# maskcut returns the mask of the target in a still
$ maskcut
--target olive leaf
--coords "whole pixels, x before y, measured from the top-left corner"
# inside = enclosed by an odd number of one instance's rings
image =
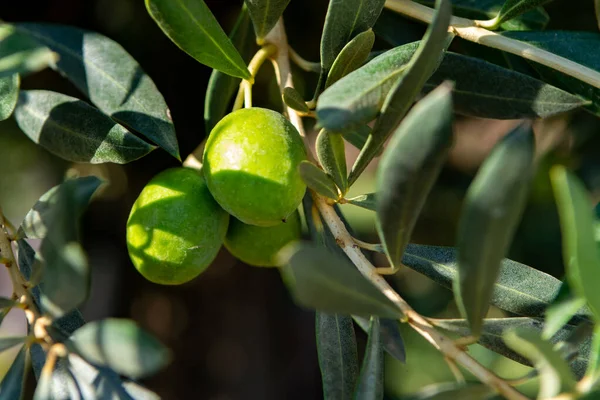
[[[26,377],[28,372],[29,358],[29,354],[27,346],[23,346],[19,352],[8,370],[0,382],[0,398],[14,400],[22,399],[24,394],[25,389],[24,386]]]
[[[4,78],[12,76],[16,74],[26,74],[36,72],[43,69],[57,61],[57,56],[50,49],[39,42],[29,35],[18,31],[15,26],[0,22],[0,78]]]
[[[1,337],[0,340],[0,353],[17,345],[22,344],[24,343],[27,338],[26,336],[18,336],[14,337],[10,336],[11,337]]]
[[[15,118],[22,131],[33,141],[54,154],[66,160],[77,162],[102,163],[110,162],[122,164],[136,160],[150,153],[155,147],[138,138],[121,125],[115,122],[97,109],[78,99],[55,92],[39,90],[21,91],[15,111]]]
[[[376,193],[371,193],[367,194],[361,195],[348,199],[347,198],[347,202],[356,206],[367,209],[367,210],[376,211]]]
[[[453,38],[452,34],[447,34],[451,15],[451,8],[449,0],[437,0],[435,13],[432,21],[423,39],[401,77],[392,86],[383,103],[381,116],[377,120],[371,134],[353,166],[348,179],[348,184],[351,186],[365,169],[372,159],[376,156],[402,119],[423,87],[425,83],[440,64],[444,53]]]
[[[80,91],[86,95],[95,106],[115,120],[129,129],[138,132],[176,158],[180,159],[179,151],[175,131],[166,102],[154,83],[132,56],[125,51],[121,45],[102,35],[73,27],[49,24],[25,23],[16,25],[19,32],[27,33],[59,55],[59,60],[51,65],[74,84]]]
[[[406,363],[406,352],[404,343],[399,326],[399,321],[383,318],[379,318],[381,340],[385,351],[397,360]],[[368,334],[369,332],[370,320],[366,318],[357,316],[353,316],[354,321]]]
[[[300,176],[306,185],[317,193],[330,199],[337,200],[339,196],[337,187],[332,178],[321,169],[309,161],[303,160],[298,167]]]
[[[204,101],[204,119],[206,132],[209,133],[219,120],[226,115],[233,95],[236,91],[240,83],[240,79],[222,72],[217,69],[213,69],[208,84]],[[250,60],[252,50],[257,46],[253,46],[255,38],[247,8],[244,5],[229,37],[233,44],[240,53],[245,62]]]
[[[305,307],[333,313],[367,316],[372,315],[396,319],[402,315],[398,308],[381,292],[360,274],[356,268],[349,261],[323,247],[307,243],[297,243],[285,248],[280,254],[281,260],[280,264],[286,266],[280,270],[282,275],[296,302]]]
[[[0,121],[3,121],[9,118],[12,114],[17,103],[19,91],[20,83],[20,79],[18,74],[14,74],[12,75],[0,78]]]
[[[323,394],[325,399],[351,399],[354,391],[358,374],[358,364],[357,347],[352,318],[346,315],[330,314],[323,312],[316,312],[316,343],[320,369],[323,382]]]
[[[328,131],[324,129],[319,132],[316,141],[316,152],[320,163],[325,171],[333,180],[343,195],[347,191],[347,173],[345,147],[343,138],[341,134]]]
[[[585,306],[586,302],[584,298],[571,294],[567,284],[563,283],[559,292],[553,303],[546,309],[545,316],[545,322],[542,334],[542,339],[549,339],[566,324],[568,323],[577,312]]]
[[[100,321],[88,323],[74,332],[67,343],[68,347],[88,361],[98,366],[105,366],[122,375],[137,379],[149,376],[166,366],[170,361],[171,357],[170,352],[155,338],[138,327],[132,320],[110,318]]]
[[[240,54],[225,33],[206,4],[203,0],[181,0],[177,1],[165,0],[145,0],[147,11],[162,30],[177,46],[199,62],[233,76],[249,80],[251,76]]]
[[[563,247],[564,261],[566,268],[566,274],[569,284],[577,295],[585,298],[597,321],[600,321],[600,294],[595,283],[600,281],[600,256],[599,249],[594,239],[594,229],[593,222],[595,218],[591,203],[585,188],[575,175],[569,172],[562,166],[556,166],[551,169],[550,175],[558,209],[563,237]]]
[[[258,43],[261,43],[266,35],[272,30],[283,13],[290,1],[291,0],[245,0],[244,2],[248,9],[251,16]]]
[[[377,227],[380,238],[385,245],[386,252],[393,267],[399,267],[404,250],[411,239],[411,235],[425,201],[439,175],[447,157],[448,152],[453,142],[451,85],[442,85],[417,104],[406,117],[394,133],[381,159],[378,171],[376,184],[377,190],[376,206],[377,214]]]
[[[457,237],[458,259],[458,276],[454,283],[454,293],[461,312],[469,321],[473,336],[478,337],[482,328],[481,323],[487,312],[502,262],[509,248],[525,207],[530,185],[534,171],[534,150],[535,140],[530,125],[525,123],[517,127],[498,143],[484,162],[468,190],[461,213]]]
[[[304,100],[302,96],[298,91],[291,87],[286,87],[283,91],[283,100],[286,105],[291,108],[298,111],[306,113],[310,111]]]
[[[371,29],[369,29],[359,34],[346,44],[336,58],[329,71],[325,85],[325,89],[337,81],[362,65],[367,59],[373,46],[375,39],[375,35]]]
[[[371,317],[368,333],[368,339],[365,351],[365,355],[363,361],[354,398],[357,400],[378,400],[383,399],[384,390],[383,381],[384,366],[383,349],[381,334],[381,330],[379,318],[375,317]]]
[[[363,125],[355,129],[348,130],[344,130],[342,133],[343,138],[349,143],[359,150],[363,148],[371,132],[371,128],[367,125]]]
[[[492,26],[497,27],[499,26],[504,22],[514,18],[528,11],[535,9],[540,6],[553,0],[505,0],[504,3],[497,16],[494,18]]]

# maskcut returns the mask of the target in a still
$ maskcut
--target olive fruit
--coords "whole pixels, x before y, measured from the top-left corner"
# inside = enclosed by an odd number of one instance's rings
[[[153,282],[168,285],[176,285],[190,281],[206,269],[216,256],[221,246],[228,227],[229,216],[214,200],[207,187],[201,172],[186,168],[172,168],[159,173],[146,185],[133,205],[127,224],[127,246],[133,264],[144,277]]]
[[[296,210],[301,201],[306,189],[298,171],[298,166],[302,160],[306,159],[306,154],[302,139],[292,124],[281,114],[271,110],[260,108],[249,108],[236,111],[224,117],[212,130],[206,144],[203,157],[203,169],[207,184],[216,201],[229,213],[244,223],[263,227],[278,225]]]
[[[277,266],[276,257],[277,253],[286,245],[291,242],[299,239],[301,234],[301,224],[299,214],[296,210],[294,213],[289,216],[285,223],[270,227],[262,227],[246,224],[232,217],[230,223],[224,244],[231,254],[240,260],[250,265],[268,267]]]

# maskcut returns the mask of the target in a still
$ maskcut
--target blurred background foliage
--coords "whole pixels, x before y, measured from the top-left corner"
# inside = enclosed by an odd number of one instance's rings
[[[93,273],[92,295],[82,311],[88,321],[111,316],[133,318],[174,350],[175,359],[170,367],[143,383],[166,399],[199,398],[217,400],[257,399],[317,399],[322,397],[314,336],[314,314],[294,306],[276,270],[247,267],[223,250],[209,270],[191,283],[176,287],[157,286],[146,281],[132,267],[125,247],[125,223],[131,206],[144,185],[157,173],[176,164],[174,159],[161,150],[125,166],[69,164],[31,143],[11,119],[0,124],[0,203],[11,222],[18,223],[40,195],[70,174],[96,175],[110,181],[85,214],[82,223],[83,244],[89,256]],[[39,21],[71,25],[103,33],[120,43],[154,80],[170,106],[183,158],[193,150],[206,135],[202,118],[204,93],[211,71],[180,51],[166,38],[147,14],[142,0],[23,0],[1,2],[0,18],[9,22]],[[598,119],[581,112],[572,116],[570,125],[560,118],[537,125],[538,144],[557,147],[539,169],[528,207],[511,250],[510,257],[561,278],[562,262],[558,220],[545,166],[558,160],[574,166],[595,194],[600,194]],[[421,216],[412,241],[425,244],[453,245],[462,198],[476,169],[496,141],[517,122],[457,118],[456,143],[448,163]],[[454,379],[439,353],[408,329],[404,330],[409,355],[406,366],[390,359],[386,365],[387,398],[397,400],[429,383]],[[284,13],[290,44],[307,59],[318,61],[320,34],[328,2],[322,0],[293,1]],[[419,311],[429,316],[457,316],[450,292],[414,272],[403,270],[392,279],[396,287]],[[548,29],[597,30],[592,1],[573,2],[556,0],[546,7],[551,19]],[[81,98],[81,94],[67,81],[49,69],[23,79],[23,89],[50,89]],[[267,64],[256,79],[255,104],[276,109],[281,105],[272,68]],[[373,213],[346,204],[342,208],[361,240],[376,241]],[[480,361],[505,376],[517,377],[528,369],[479,347],[475,347],[474,353]],[[226,31],[231,29],[242,2],[230,0],[206,0]],[[0,330],[0,335],[16,334],[24,329],[23,316],[14,310]],[[309,97],[317,77],[295,69],[297,88]],[[373,191],[373,165],[353,187],[350,196]],[[406,29],[406,41],[418,40],[425,27],[411,22]],[[5,372],[14,354],[4,352],[0,361],[0,376]],[[0,274],[0,294],[10,294],[10,281]],[[357,329],[359,347],[364,347],[366,337]],[[465,44],[457,39],[454,50],[463,51]],[[355,149],[348,145],[348,159],[357,156]],[[377,40],[376,49],[386,49],[386,42]],[[384,266],[384,256],[375,261]]]

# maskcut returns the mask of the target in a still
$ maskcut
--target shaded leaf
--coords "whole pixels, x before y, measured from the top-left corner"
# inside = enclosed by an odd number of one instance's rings
[[[327,197],[336,201],[339,197],[337,188],[335,183],[331,177],[318,167],[307,160],[300,162],[299,169],[300,176],[306,185],[312,190],[323,196]]]
[[[352,318],[345,315],[316,312],[316,334],[317,350],[323,385],[324,399],[351,399],[356,384],[358,373],[358,361],[356,341]]]
[[[370,193],[368,194],[361,195],[348,199],[347,198],[348,203],[367,209],[372,211],[376,211],[376,193]]]
[[[593,208],[585,188],[575,175],[569,172],[562,166],[557,165],[551,169],[550,175],[559,214],[563,239],[563,247],[564,261],[566,268],[566,274],[569,284],[577,295],[585,298],[597,321],[600,321],[600,293],[596,287],[600,279],[600,253],[594,239],[594,229],[593,222],[595,218]]]
[[[290,1],[291,0],[244,0],[251,16],[258,43],[263,41],[262,40],[272,29],[274,27],[286,8]]]
[[[0,22],[0,78],[8,77],[17,74],[26,74],[36,72],[45,68],[50,64],[56,62],[57,56],[48,48],[30,36],[16,30],[14,26]]]
[[[170,361],[170,352],[155,338],[141,329],[131,320],[110,318],[100,321],[88,323],[73,333],[68,344],[71,349],[82,357],[95,365],[108,367],[120,374],[136,379],[145,377],[153,374],[167,365]]]
[[[448,33],[451,11],[450,0],[436,0],[436,11],[424,37],[402,76],[392,86],[383,103],[381,116],[377,120],[365,145],[362,149],[350,173],[348,180],[351,186],[379,151],[401,121],[426,82],[439,65],[445,51],[449,45],[454,35]]]
[[[94,194],[104,181],[95,176],[88,176],[68,180],[52,188],[42,195],[33,207],[26,215],[19,229],[19,235],[24,236],[30,239],[43,239],[49,231],[49,226],[56,218],[60,218],[56,214],[60,191],[65,190],[72,193],[74,202],[74,209],[70,210],[70,215],[75,215],[78,219],[88,206]],[[29,264],[31,266],[35,252],[29,256]],[[22,271],[29,277],[30,273],[26,271]],[[29,246],[30,251],[34,251]]]
[[[366,125],[363,125],[355,129],[342,131],[342,135],[347,142],[351,144],[359,150],[363,148],[369,136],[371,131],[370,127]]]
[[[145,0],[146,8],[151,16],[167,36],[180,48],[199,62],[233,76],[246,79],[252,78],[242,58],[213,15],[203,0]]]
[[[340,79],[364,64],[368,57],[375,41],[375,35],[371,28],[363,32],[360,33],[344,46],[332,65],[327,77],[325,88],[327,88]]]
[[[23,344],[27,338],[26,336],[21,336],[17,337],[0,337],[0,353],[6,350],[19,344]]]
[[[374,400],[383,399],[384,392],[383,381],[384,366],[383,349],[381,335],[379,318],[375,317],[371,317],[365,354],[362,364],[354,399],[359,400]]]
[[[14,306],[18,304],[19,303],[15,301],[4,297],[0,297],[0,309],[12,308]]]
[[[299,111],[305,113],[309,112],[310,110],[306,104],[301,94],[295,89],[291,87],[286,87],[283,91],[283,100],[286,105],[294,110]]]
[[[19,126],[31,140],[63,159],[76,162],[102,163],[109,162],[123,164],[140,158],[152,151],[154,147],[135,136],[122,126],[116,123],[110,118],[81,100],[51,91],[37,90],[33,91],[21,91],[15,112],[15,117]]]
[[[347,191],[347,177],[346,158],[344,141],[341,134],[328,131],[324,129],[319,132],[316,141],[316,152],[319,160],[324,170],[333,180],[343,195]]]
[[[206,133],[210,132],[217,122],[227,114],[231,100],[239,85],[240,79],[224,73],[217,69],[213,69],[208,84],[205,97],[204,108],[204,117]],[[255,40],[250,18],[247,8],[243,7],[234,27],[229,37],[245,61],[249,61]]]
[[[460,219],[457,236],[458,260],[458,276],[454,283],[454,294],[462,315],[469,320],[473,336],[478,337],[482,328],[481,323],[487,312],[502,262],[509,248],[525,207],[528,193],[534,170],[534,148],[535,140],[530,125],[526,123],[517,127],[498,143],[484,162],[467,192]]]
[[[120,123],[144,136],[176,158],[180,159],[176,135],[170,116],[170,112],[161,94],[154,83],[137,62],[117,43],[102,35],[72,27],[48,24],[27,24],[17,24],[18,31],[30,34],[37,40],[47,46],[59,55],[59,60],[52,66],[68,79],[82,92],[87,96],[94,105]]]
[[[491,396],[495,393],[488,386],[479,384],[468,384],[468,385],[457,383],[440,383],[427,386],[414,395],[406,398],[406,400],[454,400],[458,399],[465,400],[480,400],[491,399]]]
[[[391,301],[365,278],[358,271],[348,260],[339,256],[324,248],[307,243],[298,243],[286,249],[281,255],[284,267],[281,271],[285,281],[295,300],[303,306],[329,312],[364,316],[375,315],[390,318],[399,318],[402,314]]]
[[[525,42],[543,49],[594,70],[600,71],[600,54],[596,51],[600,43],[600,33],[594,32],[549,31],[541,32],[505,32],[501,35]],[[593,102],[587,109],[600,116],[600,89],[555,70],[532,62],[533,67],[539,72],[544,81]]]
[[[0,121],[8,119],[12,114],[17,102],[19,90],[20,83],[20,79],[18,73],[13,75],[0,78]]]
[[[380,326],[380,332],[384,350],[395,359],[404,363],[406,362],[406,352],[404,342],[402,338],[400,329],[399,328],[399,321],[390,319],[379,318]],[[369,320],[366,318],[357,316],[353,316],[353,319],[367,334],[369,330]]]
[[[553,347],[551,343],[543,340],[537,332],[527,328],[518,328],[510,330],[504,334],[504,338],[507,345],[524,356],[532,361],[540,376],[540,386],[538,398],[550,398],[560,393],[574,390],[576,381],[567,363]]]
[[[504,22],[514,18],[529,11],[537,8],[545,3],[547,3],[552,0],[505,0],[503,5],[497,16],[494,19],[494,26],[499,26]]]
[[[561,298],[559,291],[559,295],[553,304],[546,308],[544,329],[542,335],[542,339],[549,339],[562,327],[569,322],[576,313],[585,306],[585,299],[579,297],[567,296],[565,298]]]
[[[553,301],[560,291],[561,281],[548,274],[525,265],[505,258],[501,263],[498,278],[494,284],[494,288],[490,302],[499,308],[518,315],[533,317],[543,317],[546,309]],[[409,244],[405,252],[402,262],[405,266],[423,274],[444,287],[451,288],[457,274],[457,252],[455,248]],[[589,310],[580,310],[576,315],[574,322],[587,320],[589,316]]]
[[[0,382],[0,399],[15,400],[22,399],[24,395],[24,389],[25,381],[28,371],[29,358],[28,354],[28,350],[26,346],[23,346],[17,355],[9,369]]]
[[[427,197],[439,175],[444,164],[453,141],[452,120],[453,120],[451,90],[450,85],[443,85],[417,104],[406,117],[394,133],[381,159],[377,173],[377,204],[377,228],[392,266],[399,267],[405,249],[411,238],[412,232]]]

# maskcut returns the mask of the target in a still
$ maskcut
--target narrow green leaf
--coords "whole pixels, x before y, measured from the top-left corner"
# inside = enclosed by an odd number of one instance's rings
[[[26,215],[19,229],[19,235],[24,236],[30,239],[43,239],[49,231],[49,225],[56,219],[57,205],[59,198],[59,191],[64,190],[72,192],[75,203],[75,208],[69,211],[69,215],[74,215],[80,217],[89,204],[94,194],[104,182],[95,176],[87,176],[68,180],[63,183],[53,187],[40,197],[31,210]]]
[[[20,79],[18,73],[13,75],[0,78],[0,121],[6,120],[11,116],[13,112],[17,102],[20,84]]]
[[[21,336],[17,337],[0,337],[0,353],[6,350],[19,344],[23,344],[27,338],[26,336]]]
[[[492,399],[494,392],[491,388],[485,385],[477,384],[443,383],[436,384],[433,384],[426,387],[413,396],[407,397],[406,400],[454,400],[458,399],[463,400],[483,400]]]
[[[302,96],[298,91],[291,87],[286,87],[283,92],[283,100],[285,104],[293,109],[307,114],[310,110],[306,104]]]
[[[367,210],[376,211],[376,193],[370,193],[368,194],[361,195],[348,199],[347,198],[348,203],[367,209]]]
[[[233,76],[250,80],[251,76],[241,56],[223,30],[206,4],[203,0],[145,0],[146,8],[151,16],[167,36],[180,48],[199,62]]]
[[[58,54],[60,59],[51,66],[56,69],[74,84],[80,91],[86,95],[95,106],[118,122],[139,133],[178,159],[180,158],[176,135],[166,102],[154,83],[137,62],[117,43],[102,35],[72,27],[48,24],[28,24],[17,24],[17,29],[21,32],[29,34]]]
[[[11,76],[15,74],[26,74],[39,71],[56,62],[57,58],[56,54],[35,39],[28,35],[17,31],[14,26],[0,22],[0,78]]]
[[[298,168],[301,177],[305,184],[312,190],[321,195],[337,201],[339,195],[336,185],[332,178],[321,169],[307,160],[301,162]]]
[[[321,71],[318,85],[317,83],[316,95],[320,92],[322,84],[329,71],[339,54],[347,43],[355,36],[371,28],[377,20],[384,6],[385,0],[346,0],[342,1],[330,1],[327,12],[320,45]]]
[[[350,261],[335,254],[325,248],[306,243],[298,243],[286,249],[281,255],[284,267],[281,271],[285,282],[297,302],[306,307],[334,313],[368,316],[373,315],[396,319],[400,317],[401,313],[393,303],[364,277],[360,273]]]
[[[540,6],[552,0],[505,0],[504,4],[498,14],[494,19],[494,27],[500,26],[504,22],[514,18],[531,10],[535,9]]]
[[[451,85],[443,85],[418,103],[414,107],[396,130],[383,155],[378,169],[376,185],[377,191],[377,228],[392,266],[399,267],[405,249],[411,238],[412,232],[428,195],[437,179],[446,160],[448,152],[453,142]]]
[[[336,58],[329,71],[325,85],[325,89],[340,79],[364,64],[369,56],[375,40],[375,35],[371,29],[369,29],[359,34],[346,44]]]
[[[359,150],[363,148],[371,132],[371,128],[367,125],[363,125],[355,129],[342,131],[342,135],[345,140]]]
[[[366,348],[354,398],[357,400],[379,400],[383,399],[384,392],[383,381],[384,366],[383,349],[381,334],[380,323],[379,318],[371,317]]]
[[[15,400],[22,399],[24,394],[24,389],[25,381],[28,371],[29,358],[27,346],[23,346],[6,374],[0,382],[0,399]]]
[[[290,1],[291,0],[244,0],[251,16],[258,43],[262,42],[264,38],[272,29],[274,27],[286,8]]]
[[[384,350],[395,359],[404,363],[406,362],[406,352],[404,342],[399,327],[399,321],[390,319],[379,318],[380,326],[380,332]],[[358,325],[368,334],[370,321],[366,318],[357,316],[353,316],[353,318]]]
[[[572,319],[573,316],[586,304],[585,299],[578,297],[569,297],[553,304],[547,308],[545,315],[545,323],[542,338],[546,340],[550,338]]]
[[[543,272],[508,259],[504,259],[501,264],[498,277],[494,285],[490,303],[501,309],[521,316],[538,317],[543,318],[546,308],[550,305],[559,293],[562,282],[554,277]],[[455,248],[449,247],[429,246],[409,244],[405,252],[402,262],[406,266],[428,277],[439,284],[447,288],[452,288],[452,282],[457,279],[457,252]],[[573,323],[589,319],[589,310],[579,310]]]
[[[569,392],[574,390],[576,382],[572,373],[567,363],[553,347],[551,343],[542,339],[539,332],[525,328],[516,328],[505,333],[504,338],[508,346],[532,361],[539,373],[540,379],[540,388],[537,397],[541,399],[553,397],[563,392]]]
[[[347,191],[347,173],[345,147],[343,138],[341,134],[328,131],[324,129],[319,132],[316,141],[316,152],[320,163],[325,171],[333,180],[343,195]]]
[[[221,119],[228,113],[231,100],[239,85],[240,79],[224,73],[217,69],[213,69],[208,84],[205,97],[204,108],[204,117],[206,132],[210,132],[217,122]],[[252,50],[256,47],[254,44],[255,38],[247,8],[244,6],[229,37],[245,61],[249,61]]]
[[[479,336],[482,327],[481,323],[487,312],[502,262],[509,248],[525,207],[528,193],[534,170],[534,152],[535,140],[529,123],[524,123],[517,127],[498,143],[484,162],[468,190],[461,214],[457,236],[458,260],[458,276],[454,284],[454,293],[461,312],[470,322],[473,336]]]
[[[167,365],[170,361],[170,352],[155,338],[141,329],[132,320],[118,319],[107,319],[100,321],[88,323],[73,333],[68,344],[72,350],[90,362],[98,366],[106,366],[118,373],[136,379],[150,376]]]
[[[559,213],[563,238],[563,247],[564,261],[566,268],[566,274],[569,284],[578,296],[584,297],[593,312],[597,322],[600,321],[600,293],[597,288],[597,284],[600,280],[600,253],[594,239],[594,229],[593,222],[595,218],[593,208],[586,190],[576,176],[569,172],[562,166],[555,166],[549,171]]]
[[[428,28],[423,40],[408,64],[406,70],[390,90],[382,107],[382,113],[376,122],[371,135],[362,149],[351,171],[348,181],[352,185],[379,151],[401,121],[426,82],[439,65],[446,49],[453,38],[453,34],[447,34],[451,15],[451,6],[449,0],[436,0],[436,11],[431,24]]]
[[[540,32],[503,32],[502,35],[527,43],[568,59],[589,68],[600,71],[600,54],[596,51],[600,45],[600,33],[594,32],[550,31]],[[545,82],[558,87],[592,102],[587,108],[596,114],[600,116],[600,89],[553,69],[534,63],[530,63],[538,71]]]
[[[354,329],[351,317],[345,315],[316,312],[316,336],[317,350],[323,385],[323,394],[325,399],[351,399],[356,384],[358,373],[358,364],[357,347]]]
[[[17,304],[19,303],[15,301],[4,297],[0,297],[0,309],[2,309],[11,308]]]
[[[75,162],[101,163],[110,162],[122,164],[141,158],[151,152],[155,147],[140,139],[97,109],[78,99],[55,92],[39,90],[21,91],[15,112],[16,121],[23,132],[33,141],[63,159]]]
[[[589,362],[585,374],[586,376],[592,379],[597,379],[600,371],[600,325],[595,325],[591,347]]]

